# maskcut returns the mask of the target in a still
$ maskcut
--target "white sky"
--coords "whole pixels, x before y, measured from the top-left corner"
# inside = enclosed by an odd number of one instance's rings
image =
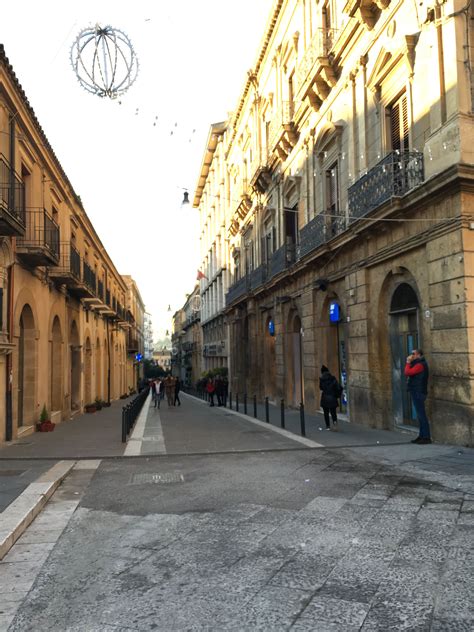
[[[171,314],[184,304],[187,293],[193,290],[199,261],[197,211],[190,206],[181,208],[182,188],[188,188],[192,199],[210,124],[227,119],[227,113],[235,108],[249,68],[253,65],[273,0],[133,0],[82,0],[72,3],[61,0],[3,2],[0,25],[0,41],[52,146],[102,241],[120,273],[133,275],[138,285],[147,309],[152,315],[156,340],[171,328]],[[108,24],[124,31],[133,43],[141,67],[137,80],[119,103],[91,95],[81,88],[70,65],[69,51],[78,31],[96,23]]]

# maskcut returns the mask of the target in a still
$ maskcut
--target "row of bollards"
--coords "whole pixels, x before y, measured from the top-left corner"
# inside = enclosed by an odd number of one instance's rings
[[[122,443],[127,443],[127,438],[131,431],[149,393],[149,386],[141,391],[137,397],[136,397],[122,408]]]
[[[304,405],[301,401],[299,408],[300,418],[300,430],[302,436],[306,436],[305,417],[305,412]],[[284,399],[280,399],[280,425],[282,429],[285,429],[285,406]],[[265,407],[265,422],[270,424],[269,398],[265,397],[264,403]],[[244,414],[248,415],[248,397],[247,393],[243,393],[243,404]],[[257,408],[257,396],[253,395],[253,414],[254,418],[258,419]],[[239,393],[235,393],[235,408],[236,412],[239,412]],[[229,408],[233,409],[233,400],[232,391],[229,394]]]

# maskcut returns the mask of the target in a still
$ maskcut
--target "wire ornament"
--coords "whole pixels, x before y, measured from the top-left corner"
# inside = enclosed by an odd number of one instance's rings
[[[73,69],[80,84],[86,91],[102,98],[106,97],[114,99],[128,91],[136,79],[139,67],[138,59],[130,40],[124,32],[109,25],[104,27],[97,25],[81,30],[77,36],[70,50],[70,59]]]

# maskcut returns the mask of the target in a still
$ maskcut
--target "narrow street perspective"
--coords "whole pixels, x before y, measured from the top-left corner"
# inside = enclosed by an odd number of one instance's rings
[[[326,447],[223,408],[211,408],[204,402],[183,394],[181,407],[154,407],[149,396],[124,452],[133,445],[136,456],[94,459],[93,455],[106,450],[108,441],[103,429],[96,432],[97,445],[80,441],[73,429],[77,421],[65,425],[61,441],[65,454],[82,453],[82,460],[67,460],[71,469],[51,500],[0,563],[1,612],[0,629],[13,631],[238,630],[378,631],[387,630],[471,630],[474,622],[469,600],[474,582],[474,462],[472,450],[446,446],[416,446],[407,434],[365,437],[363,446],[346,448],[347,435],[355,437],[359,429],[341,421],[340,433],[317,433],[337,438],[340,447]],[[2,471],[13,473],[33,467],[24,452],[31,446],[13,445],[0,452]],[[118,437],[119,417],[114,430]]]

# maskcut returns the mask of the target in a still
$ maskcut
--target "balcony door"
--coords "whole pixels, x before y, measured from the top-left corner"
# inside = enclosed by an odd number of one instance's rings
[[[18,427],[35,423],[36,419],[36,388],[37,374],[36,367],[37,363],[36,350],[36,346],[35,325],[33,313],[29,305],[25,305],[21,313],[19,324],[18,359],[18,378],[17,423]]]

